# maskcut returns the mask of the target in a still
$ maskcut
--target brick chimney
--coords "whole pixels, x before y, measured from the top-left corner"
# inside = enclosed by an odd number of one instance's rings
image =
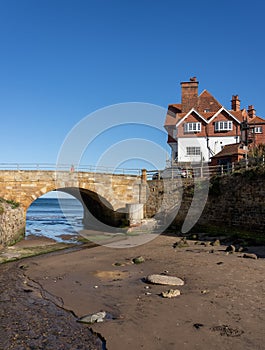
[[[187,112],[192,108],[197,108],[198,96],[198,86],[199,82],[197,81],[196,77],[192,77],[189,82],[181,82],[182,95],[181,99],[182,107],[182,112]]]
[[[256,110],[255,110],[253,105],[249,105],[248,108],[248,112],[247,110],[249,118],[254,118],[256,115]]]
[[[240,101],[238,95],[234,95],[232,96],[231,105],[231,109],[235,111],[240,111]]]

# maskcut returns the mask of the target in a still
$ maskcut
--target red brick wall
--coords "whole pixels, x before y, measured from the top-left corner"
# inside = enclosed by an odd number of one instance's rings
[[[216,136],[214,137],[236,136],[240,136],[240,125],[232,118],[224,112],[225,113],[220,113],[210,124],[206,124],[200,117],[199,118],[195,112],[190,115],[179,125],[178,130],[178,137],[194,137],[207,136],[207,134],[211,137]],[[218,121],[227,121],[225,120],[232,121],[233,123],[233,131],[215,132],[214,127],[214,123]],[[191,133],[185,133],[184,130],[184,124],[191,122],[201,122],[201,132]]]

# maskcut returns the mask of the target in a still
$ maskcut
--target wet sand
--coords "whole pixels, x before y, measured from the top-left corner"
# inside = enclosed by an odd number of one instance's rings
[[[37,283],[42,289],[62,302],[61,308],[72,311],[78,317],[104,310],[114,318],[90,325],[84,325],[101,334],[106,340],[106,349],[111,350],[125,350],[145,349],[149,350],[174,349],[204,350],[209,349],[223,350],[264,349],[265,313],[265,285],[264,281],[265,259],[244,259],[242,253],[226,254],[224,246],[204,246],[189,240],[189,246],[182,248],[172,248],[178,237],[160,236],[152,241],[140,246],[124,249],[118,249],[101,246],[69,252],[53,253],[23,260],[25,265],[24,274],[33,283]],[[184,286],[176,287],[182,292],[177,298],[167,299],[161,297],[160,293],[174,287],[148,284],[143,280],[150,273],[163,273],[182,278],[185,282]],[[140,255],[146,259],[143,264],[133,264],[131,259]],[[264,248],[259,248],[259,253],[264,252]],[[28,312],[34,312],[29,308]]]

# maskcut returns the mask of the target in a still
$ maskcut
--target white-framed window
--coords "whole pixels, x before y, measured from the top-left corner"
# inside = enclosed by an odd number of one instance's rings
[[[216,122],[215,123],[215,131],[228,131],[233,130],[233,125],[232,121],[218,121]]]
[[[188,146],[190,147],[186,147],[186,155],[189,156],[200,156],[201,154],[201,149],[200,147]]]
[[[188,122],[190,123],[185,123],[184,126],[184,131],[185,133],[200,132],[201,130],[201,123],[199,122]]]
[[[262,127],[260,126],[256,126],[258,127],[254,127],[252,130],[253,133],[262,133]]]

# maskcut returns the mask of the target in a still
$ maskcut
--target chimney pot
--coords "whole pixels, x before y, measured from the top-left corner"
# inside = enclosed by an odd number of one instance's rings
[[[252,118],[256,116],[256,111],[253,105],[249,105],[248,107],[248,111],[246,112],[248,112],[248,116],[251,118]]]

